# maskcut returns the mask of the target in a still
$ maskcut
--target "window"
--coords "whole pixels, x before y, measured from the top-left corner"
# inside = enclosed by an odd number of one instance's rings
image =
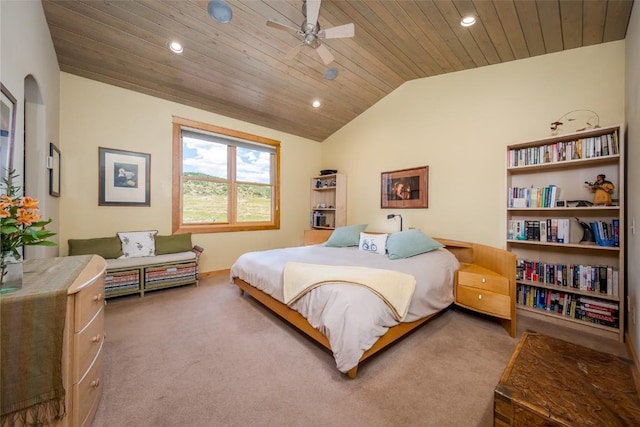
[[[279,170],[280,142],[274,140],[202,123],[174,117],[173,124],[173,232],[190,232],[197,233],[279,229]]]

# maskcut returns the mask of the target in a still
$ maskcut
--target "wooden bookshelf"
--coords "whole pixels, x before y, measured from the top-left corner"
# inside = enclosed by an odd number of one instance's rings
[[[346,225],[346,190],[347,182],[346,175],[337,173],[335,174],[315,176],[311,178],[310,217],[310,225],[312,229],[324,229],[331,230]]]
[[[507,146],[507,249],[517,255],[517,313],[622,342],[624,338],[625,297],[624,292],[624,175],[624,138],[622,126],[609,126]],[[594,182],[600,173],[615,185],[611,205],[589,205],[594,199],[587,182]],[[602,239],[594,243],[584,241],[588,236],[580,222],[588,224],[592,230],[596,224],[601,224]],[[562,240],[558,229],[563,227]],[[616,238],[614,243],[614,224],[616,229]],[[606,270],[608,277],[600,277]]]

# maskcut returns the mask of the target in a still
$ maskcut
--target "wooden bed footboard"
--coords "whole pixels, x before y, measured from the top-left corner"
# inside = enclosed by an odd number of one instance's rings
[[[330,343],[324,334],[315,328],[298,312],[292,309],[285,304],[277,300],[237,277],[232,280],[239,287],[241,296],[245,292],[278,315],[327,349],[331,351]],[[391,328],[381,337],[374,344],[371,348],[364,352],[359,362],[362,362],[396,341],[439,313],[434,314],[413,322],[401,323]],[[347,372],[347,376],[352,379],[356,377],[358,365]]]

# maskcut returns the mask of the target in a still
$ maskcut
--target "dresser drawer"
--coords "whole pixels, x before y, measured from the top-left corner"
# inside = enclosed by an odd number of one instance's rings
[[[77,357],[74,358],[74,382],[79,381],[92,363],[101,347],[104,340],[104,307],[101,307],[96,315],[84,329],[74,335],[74,346],[77,350]]]
[[[90,425],[97,408],[97,404],[102,393],[103,384],[102,383],[102,357],[101,352],[103,347],[101,346],[94,362],[84,377],[77,383],[73,385],[73,399],[74,415],[73,426]]]
[[[100,275],[94,282],[80,290],[75,296],[75,302],[76,306],[75,313],[75,333],[79,332],[94,318],[96,314],[104,305],[104,275]]]
[[[489,271],[476,268],[467,268],[458,271],[458,279],[457,283],[464,286],[473,287],[505,295],[509,295],[509,280],[505,277]]]
[[[488,314],[506,319],[511,319],[511,298],[507,295],[501,294],[473,287],[463,286],[459,284],[456,287],[456,293],[455,297],[456,303],[471,309]]]

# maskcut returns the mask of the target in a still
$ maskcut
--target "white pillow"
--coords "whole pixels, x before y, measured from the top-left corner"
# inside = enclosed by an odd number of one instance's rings
[[[359,242],[359,250],[365,251],[378,254],[385,254],[386,250],[386,242],[388,234],[370,234],[361,232]]]
[[[158,231],[156,230],[148,230],[150,231],[127,232],[118,232],[117,234],[121,241],[123,255],[118,258],[129,258],[153,256],[155,255],[155,236]]]

